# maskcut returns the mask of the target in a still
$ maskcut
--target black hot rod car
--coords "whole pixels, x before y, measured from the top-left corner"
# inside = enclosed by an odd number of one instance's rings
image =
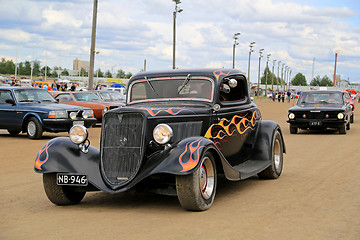
[[[305,130],[310,129],[317,129],[322,130],[328,128],[334,128],[338,130],[340,134],[346,134],[346,130],[350,130],[350,126],[352,115],[352,107],[349,102],[346,101],[345,97],[347,93],[345,92],[333,90],[319,90],[317,91],[306,91],[301,94],[298,99],[297,104],[288,110],[288,118],[287,122],[290,124],[289,128],[291,134],[296,134],[299,129]]]
[[[224,175],[230,181],[242,180],[257,175],[262,178],[275,179],[280,176],[283,166],[284,141],[279,125],[273,121],[261,120],[261,114],[256,104],[250,99],[248,83],[243,73],[234,69],[208,70],[177,70],[158,72],[143,72],[133,76],[128,83],[126,106],[109,111],[104,115],[101,135],[100,150],[89,144],[87,129],[81,126],[74,126],[69,133],[69,137],[60,137],[49,141],[40,149],[35,162],[35,171],[43,174],[43,183],[46,194],[50,201],[58,205],[65,205],[79,203],[87,191],[99,190],[111,193],[118,193],[134,188],[166,189],[166,193],[177,195],[181,205],[184,209],[199,211],[208,209],[212,205],[216,191],[218,174]]]

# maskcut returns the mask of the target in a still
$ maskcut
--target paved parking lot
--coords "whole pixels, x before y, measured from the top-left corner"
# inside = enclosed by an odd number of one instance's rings
[[[314,132],[301,132],[296,135],[290,135],[286,121],[288,108],[294,103],[280,103],[263,100],[258,102],[263,118],[277,121],[282,127],[287,150],[282,177],[276,180],[260,180],[256,177],[239,182],[220,181],[214,204],[210,210],[203,212],[187,212],[182,209],[176,197],[163,196],[150,193],[135,194],[128,192],[112,195],[100,192],[88,193],[79,205],[61,207],[53,205],[45,195],[42,184],[42,176],[33,172],[33,164],[38,150],[50,139],[56,136],[67,136],[67,133],[44,133],[44,138],[40,140],[29,140],[24,133],[16,137],[12,137],[4,130],[0,130],[0,157],[1,161],[0,176],[0,239],[168,239],[328,239],[360,239],[360,111],[360,104],[356,103],[355,121],[346,135],[339,135],[336,131]],[[99,148],[100,126],[89,130],[91,144]]]

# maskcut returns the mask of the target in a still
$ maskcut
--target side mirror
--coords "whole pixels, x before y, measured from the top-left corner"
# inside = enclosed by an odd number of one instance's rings
[[[6,99],[5,102],[13,105],[16,105],[15,101],[12,99]]]

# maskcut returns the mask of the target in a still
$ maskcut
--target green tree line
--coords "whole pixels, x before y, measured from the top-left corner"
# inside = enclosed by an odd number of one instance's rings
[[[33,63],[33,76],[38,76],[45,75],[45,69],[46,71],[46,75],[50,77],[58,77],[59,74],[57,72],[58,70],[62,70],[60,74],[64,76],[69,76],[69,72],[68,69],[57,66],[51,68],[48,66],[40,68],[40,61],[36,60]],[[5,60],[3,57],[0,62],[0,74],[4,74],[15,75],[15,63],[11,60]],[[32,62],[28,61],[18,63],[17,71],[17,75],[24,75],[31,76],[31,63]],[[112,78],[112,74],[108,69],[104,74],[99,67],[93,75],[97,77],[101,77]],[[132,76],[132,72],[126,73],[121,69],[116,73],[116,78],[129,78]],[[83,67],[80,71],[80,76],[88,76],[88,73]]]

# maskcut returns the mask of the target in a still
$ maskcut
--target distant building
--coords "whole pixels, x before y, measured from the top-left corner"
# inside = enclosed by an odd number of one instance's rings
[[[73,70],[78,70],[79,72],[82,68],[84,69],[88,72],[90,69],[90,65],[89,61],[83,61],[76,59],[74,60],[73,61]]]

